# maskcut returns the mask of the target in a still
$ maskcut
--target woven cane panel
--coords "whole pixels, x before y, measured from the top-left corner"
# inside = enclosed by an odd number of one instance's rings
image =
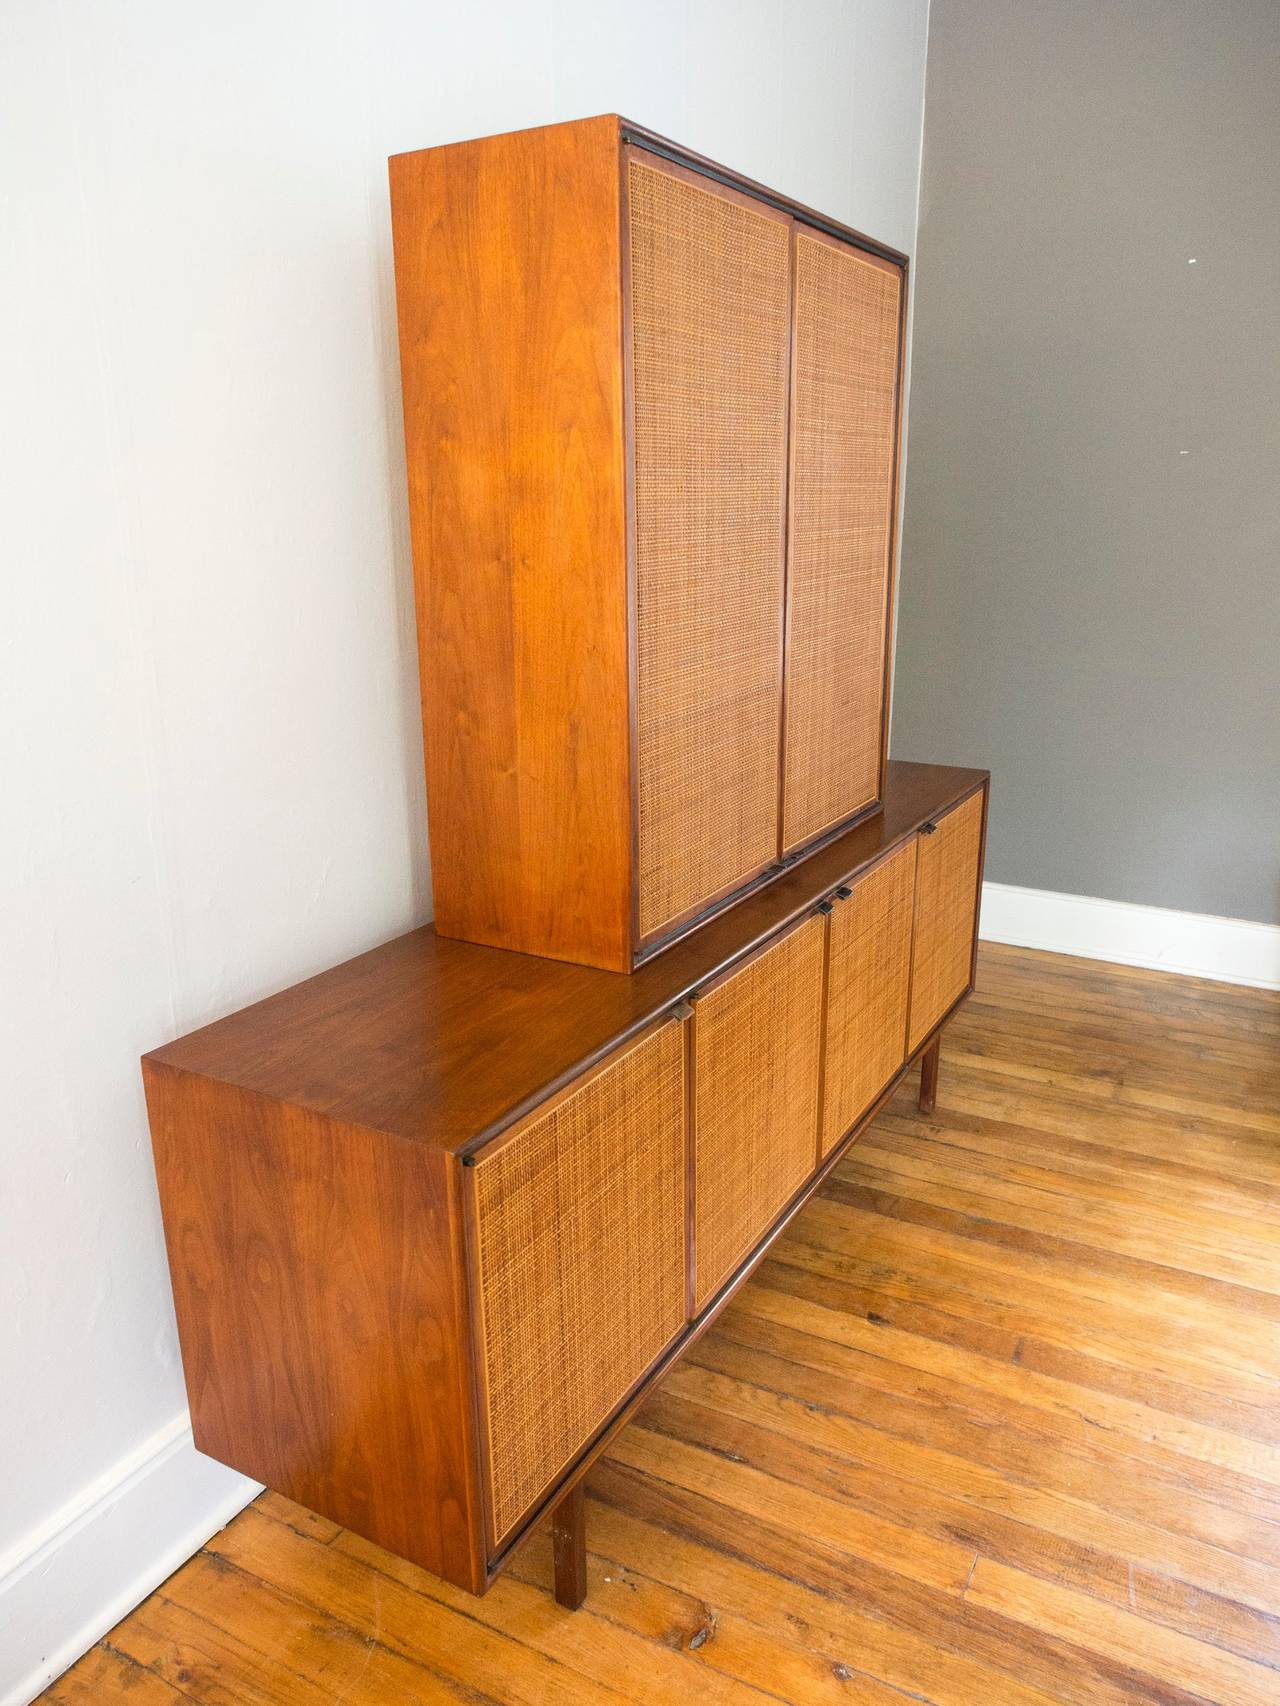
[[[910,841],[854,884],[852,896],[836,905],[831,920],[822,1152],[827,1154],[868,1108],[905,1061],[916,857],[915,841]]]
[[[981,844],[983,799],[980,792],[939,819],[935,834],[918,838],[916,922],[911,991],[909,1049],[913,1051],[969,984],[976,919],[977,883]]]
[[[750,1251],[773,1218],[815,1168],[825,921],[813,917],[696,1003],[695,1015],[695,1213],[696,1307],[700,1307]]]
[[[639,923],[644,938],[776,859],[785,496],[786,370],[789,329],[789,240],[787,223],[659,169],[632,160],[629,170],[637,598]]]
[[[791,512],[788,565],[790,617],[787,640],[784,845],[789,850],[877,799],[880,785],[881,729],[894,480],[896,400],[901,280],[852,250],[800,234],[797,238],[795,371],[793,385]]]
[[[475,1218],[491,1513],[490,1543],[496,1547],[610,1415],[685,1323],[685,1095],[683,1026],[674,1020],[630,1051],[474,1166]]]

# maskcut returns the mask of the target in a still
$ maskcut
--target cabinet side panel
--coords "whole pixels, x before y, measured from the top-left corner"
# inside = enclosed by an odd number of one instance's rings
[[[444,935],[620,970],[631,969],[631,792],[621,328],[619,143],[616,119],[596,119],[398,156],[390,166],[408,485],[415,574],[436,924]]]
[[[805,921],[697,1001],[694,1020],[696,1313],[735,1269],[815,1166],[825,925],[820,916]]]
[[[971,983],[983,834],[984,792],[979,791],[938,819],[935,833],[919,836],[918,849],[915,936],[913,954],[908,1052],[913,1051]]]
[[[784,770],[784,849],[792,850],[878,800],[881,792],[882,739],[891,588],[903,275],[896,265],[800,227],[796,234],[795,346],[793,371]]]
[[[201,1450],[448,1580],[477,1592],[483,1583],[457,1162],[441,1153],[147,1061],[144,1078],[195,1443]]]
[[[789,223],[769,208],[633,151],[627,163],[634,432],[638,774],[639,935],[648,940],[756,875],[777,858],[790,281]]]
[[[853,884],[853,893],[836,907],[831,920],[830,955],[822,1154],[827,1155],[882,1091],[905,1061],[916,856],[914,837]]]
[[[508,1137],[479,1154],[474,1169],[474,1238],[490,1501],[490,1538],[495,1551],[685,1327],[685,1094],[683,1026],[671,1019]]]

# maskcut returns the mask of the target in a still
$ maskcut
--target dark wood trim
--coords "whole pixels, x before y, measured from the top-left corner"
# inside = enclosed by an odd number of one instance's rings
[[[621,341],[623,486],[629,733],[627,794],[631,811],[630,957],[633,968],[640,948],[639,835],[638,591],[635,471],[635,415],[633,313],[631,262],[628,151],[619,134],[618,155],[619,193],[619,230],[618,237]]]
[[[552,1519],[554,1591],[556,1601],[564,1610],[575,1611],[580,1608],[587,1594],[587,1567],[585,1533],[585,1489],[580,1479],[560,1500],[555,1507]]]
[[[678,915],[641,940],[634,958],[636,967],[665,950],[735,902],[769,881],[786,867],[780,860],[771,859],[744,878],[740,879]]]
[[[890,246],[714,161],[619,115],[620,132],[624,141],[739,191],[788,215],[797,221],[899,265],[904,264],[909,257]]]
[[[786,857],[785,815],[786,807],[786,746],[788,699],[788,656],[790,639],[792,599],[791,552],[792,493],[794,484],[794,432],[796,360],[797,276],[797,248],[796,223],[792,219],[788,237],[789,292],[785,449],[786,465],[783,523],[783,604],[781,630],[779,726],[778,732],[777,819],[776,849],[779,865],[784,864]]]
[[[475,1426],[479,1441],[479,1470],[486,1550],[505,1546],[510,1535],[499,1533],[491,1502],[492,1450],[488,1421],[491,1413],[488,1397],[485,1354],[483,1292],[479,1262],[478,1216],[475,1195],[475,1154],[452,1158],[460,1179],[466,1245],[464,1257],[469,1299],[474,1303],[470,1311],[469,1353],[473,1375],[471,1386],[476,1407]],[[688,1079],[691,1028],[685,1015],[667,1011],[598,1060],[591,1069],[539,1103],[533,1110],[493,1139],[486,1149],[491,1153],[520,1138],[521,1134],[631,1051],[645,1044],[665,1025],[684,1021],[683,1043],[686,1074],[684,1152],[686,1175],[686,1214],[689,1218]],[[561,1482],[559,1474],[549,1479],[538,1499],[543,1500]],[[681,1327],[670,1341],[674,1346],[685,1329]]]
[[[883,811],[883,797],[861,807],[847,817],[825,828],[778,859],[763,867],[744,882],[705,903],[643,941],[635,960],[636,968],[673,946],[692,931],[724,912],[730,905],[745,898],[811,856],[822,851],[841,836]]]
[[[970,988],[976,986],[976,976],[980,920],[985,867],[990,797],[990,782],[989,778],[982,784],[983,800],[983,809],[978,861],[973,940],[971,955]]]
[[[782,869],[780,817],[773,857],[671,918],[642,938],[639,934],[639,845],[638,768],[636,772],[632,831],[634,846],[632,898],[636,932],[633,965],[638,965],[682,937],[708,918]],[[648,156],[644,163],[698,188],[791,228],[790,217],[771,203],[761,206],[760,199],[728,178],[716,178],[713,190],[708,181],[711,175],[675,157],[629,144],[624,134],[621,152],[621,168],[625,188],[628,163],[634,158]],[[788,546],[786,516],[790,466],[790,342],[787,353],[787,405],[783,422],[782,483],[784,506],[780,545],[780,568],[785,597]],[[628,478],[634,488],[634,377],[631,369],[624,370],[624,396],[627,400],[626,435],[630,460]],[[785,604],[779,622],[779,720],[785,691],[785,646],[786,626]],[[626,270],[626,319],[630,325],[630,246],[624,259]],[[636,644],[635,605],[630,603],[628,614],[633,652]],[[638,669],[633,704],[633,733],[638,734]],[[634,546],[634,502],[628,512],[629,536]],[[794,272],[789,280],[794,305]]]
[[[971,952],[969,984],[960,999],[973,992],[976,979],[979,916],[984,865],[987,810],[989,799],[989,776],[984,776],[982,781],[924,821],[939,824],[965,804],[976,794],[981,793],[983,797],[983,812],[982,831],[979,850],[973,937]],[[920,925],[919,908],[919,847],[918,843],[915,893],[913,897],[912,955],[907,1007],[907,1039],[909,1043],[914,992],[915,950]],[[954,1005],[939,1023],[943,1023],[955,1009]],[[919,837],[919,826],[915,834]]]
[[[697,1150],[696,1077],[697,1046],[696,1041],[697,1007],[691,1004],[689,1014],[684,1020],[685,1127],[685,1320],[693,1319],[696,1294],[696,1184]]]
[[[828,1034],[829,992],[831,964],[832,912],[824,918],[824,936],[819,1025],[820,1046],[817,1097],[817,1114],[815,1140],[815,1166],[821,1165],[825,1130],[825,1090],[829,1039]],[[835,904],[842,905],[844,901],[837,899]]]
[[[899,513],[902,495],[903,441],[906,370],[906,339],[910,301],[910,262],[904,257],[901,263],[902,270],[893,438],[893,473],[886,581],[879,792],[882,798],[887,782],[896,621],[896,601],[899,571],[900,542]]]
[[[940,1035],[936,1034],[921,1055],[921,1073],[918,1100],[918,1107],[920,1112],[927,1115],[933,1113],[936,1103],[940,1050]]]

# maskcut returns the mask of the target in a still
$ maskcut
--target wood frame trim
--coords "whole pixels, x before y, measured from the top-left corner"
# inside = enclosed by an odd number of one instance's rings
[[[901,486],[903,405],[909,281],[909,263],[906,257],[893,258],[872,247],[845,238],[825,225],[810,226],[803,232],[810,240],[823,242],[839,251],[861,249],[863,261],[899,278],[900,289],[896,344],[889,516],[884,580],[879,755],[874,799],[819,828],[789,849],[785,843],[785,817],[780,803],[779,854],[784,863],[802,859],[832,836],[882,808],[886,789],[898,562],[898,510]],[[792,612],[790,498],[794,483],[794,440],[791,430],[795,413],[795,356],[799,262],[798,247],[800,232],[806,221],[793,219],[792,260],[792,363],[788,415],[789,436],[787,562],[785,632],[790,635]],[[785,783],[786,758],[784,721],[779,773]],[[780,799],[785,803],[785,786],[780,784]],[[786,680],[784,674],[784,706],[786,697]]]
[[[918,1060],[973,991],[971,986],[962,994],[885,1087],[868,1109],[837,1143],[791,1199],[784,1206],[756,1246],[705,1305],[701,1313],[640,1378],[558,1482],[534,1504],[526,1516],[488,1560],[485,1585],[490,1587],[555,1503],[583,1479],[594,1462],[630,1418],[651,1389],[708,1328],[765,1257],[773,1244],[900,1086]]]
[[[912,1010],[914,995],[915,949],[919,920],[920,878],[919,868],[921,831],[924,823],[939,823],[965,805],[977,794],[982,794],[982,813],[977,863],[974,920],[968,986],[933,1029],[939,1029],[968,995],[975,989],[981,903],[985,864],[986,837],[990,792],[989,776],[923,822],[915,831],[917,854],[912,920],[912,952],[908,986],[906,1044],[910,1043]],[[925,1044],[921,1043],[912,1054],[912,1058],[922,1052]]]
[[[478,1451],[476,1462],[482,1521],[481,1550],[486,1559],[507,1545],[512,1531],[499,1535],[491,1498],[492,1470],[489,1393],[486,1370],[484,1297],[479,1254],[479,1219],[476,1201],[475,1165],[479,1158],[473,1154],[456,1158],[460,1180],[457,1188],[462,1204],[463,1258],[470,1323],[464,1335],[471,1374],[471,1395]],[[682,1118],[686,1270],[686,1306],[688,1301],[687,1253],[689,1246],[690,1137],[689,1128],[690,1029],[683,1015],[667,1011],[600,1059],[589,1071],[561,1088],[486,1147],[485,1158],[497,1153],[578,1091],[672,1023],[682,1024],[683,1079]],[[534,1503],[541,1509],[556,1488],[569,1485],[561,1476],[546,1483]],[[686,1321],[659,1356],[664,1359],[689,1325],[686,1307]],[[486,1587],[493,1579],[492,1572],[486,1577]]]
[[[755,200],[763,201],[803,223],[896,264],[906,264],[908,257],[894,248],[740,173],[736,172],[618,114],[618,121],[623,141],[740,190]]]
[[[848,887],[851,892],[844,900],[836,893],[835,906],[845,906],[859,885],[881,866],[903,853],[910,841],[915,845],[915,862],[918,867],[919,827],[909,837],[905,836],[884,850],[876,857],[857,869],[840,887]],[[826,1122],[825,1081],[827,1058],[827,1016],[829,1008],[829,996],[831,919],[828,919],[827,958],[823,997],[823,1051],[822,1070],[824,1097],[819,1111],[818,1160],[823,1160]],[[914,953],[908,955],[907,997],[902,1046],[905,1057],[909,1039],[910,989]],[[913,948],[916,923],[917,886],[913,872],[912,904],[910,939]],[[858,1124],[865,1116],[860,1113],[853,1123]],[[972,985],[966,994],[972,993]],[[945,1017],[939,1024],[947,1022]],[[976,947],[974,961],[976,966]]]
[[[620,311],[620,364],[622,399],[622,433],[627,654],[628,752],[629,772],[626,791],[630,812],[630,847],[629,960],[634,970],[640,947],[639,842],[639,727],[638,588],[635,467],[635,409],[633,314],[631,271],[629,152],[623,140],[620,120],[617,140],[618,204],[619,215],[618,248]]]
[[[700,983],[688,998],[691,1007],[689,1105],[687,1132],[693,1135],[689,1151],[687,1277],[690,1321],[697,1318],[697,1229],[696,1080],[698,1006],[702,1000],[748,969],[753,963],[779,948],[787,937],[819,919],[824,923],[823,933],[819,1007],[817,1097],[815,1112],[815,1143],[820,1154],[822,1126],[822,1094],[826,1055],[826,1004],[830,933],[830,902],[824,898],[772,933],[748,953],[720,968],[709,978]]]
[[[791,378],[794,341],[794,222],[785,209],[759,197],[729,174],[711,174],[672,154],[630,141],[623,125],[620,152],[622,240],[624,442],[627,456],[628,642],[632,674],[629,682],[633,763],[631,794],[633,967],[674,942],[705,919],[782,870],[782,770],[781,728],[785,708],[787,610],[786,599],[790,473]],[[777,827],[772,857],[644,935],[640,931],[639,793],[638,578],[635,500],[634,361],[628,165],[638,157],[649,167],[788,227],[789,330],[785,366],[782,471],[783,508],[780,549],[783,604],[779,627],[779,729]]]
[[[834,916],[834,905],[845,904],[837,895],[831,908],[825,915],[825,920],[820,1005],[820,1045],[815,1142],[815,1166],[820,1166],[823,1158],[823,1143],[825,1127],[825,1107],[828,1046],[829,1003],[832,943],[832,920]]]
[[[911,306],[911,262],[905,255],[901,261],[902,278],[899,320],[894,429],[893,469],[886,583],[886,604],[881,717],[880,794],[882,799],[887,787],[891,704],[894,671],[898,581],[900,565],[900,535],[899,518],[902,499],[902,479],[904,460],[907,335]]]

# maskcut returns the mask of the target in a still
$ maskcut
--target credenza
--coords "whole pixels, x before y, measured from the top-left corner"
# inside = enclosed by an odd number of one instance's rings
[[[423,150],[393,158],[390,173],[410,521],[414,558],[436,927],[439,934],[626,972],[880,804],[884,785],[907,268],[904,255],[614,115]]]
[[[585,1593],[582,1478],[591,1461],[684,1346],[707,1325],[917,1058],[926,1107],[935,1092],[939,1030],[971,989],[986,820],[986,772],[891,763],[880,809],[626,975],[415,931],[151,1053],[142,1063],[194,1434],[199,1449],[466,1589],[482,1593],[541,1516],[554,1513],[557,1596],[572,1607]]]

